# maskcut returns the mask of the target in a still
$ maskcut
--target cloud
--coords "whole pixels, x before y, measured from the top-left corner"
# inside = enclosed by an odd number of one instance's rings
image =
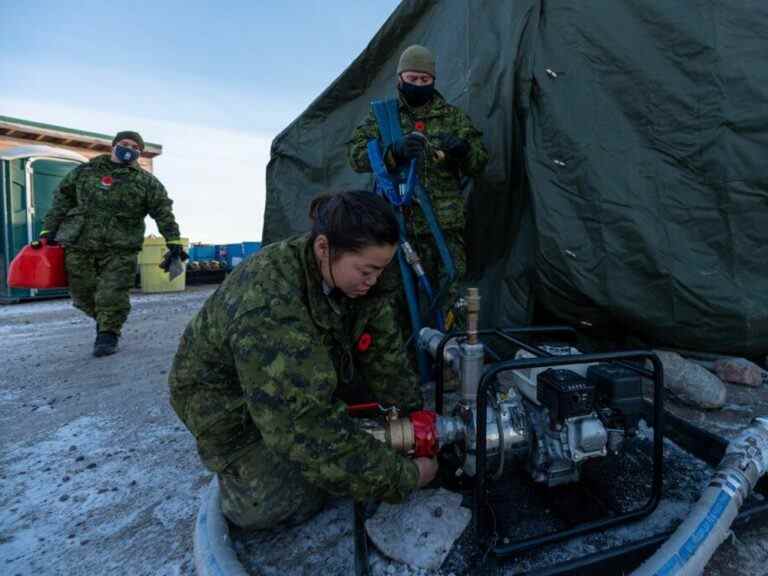
[[[174,200],[174,210],[184,236],[195,242],[224,243],[259,240],[262,232],[266,188],[265,175],[273,134],[248,132],[175,121],[165,121],[127,114],[69,106],[46,100],[19,100],[0,97],[0,114],[82,130],[111,134],[124,129],[137,129],[146,140],[163,145],[163,154],[155,159],[154,171]],[[148,232],[157,233],[153,223],[148,228]]]

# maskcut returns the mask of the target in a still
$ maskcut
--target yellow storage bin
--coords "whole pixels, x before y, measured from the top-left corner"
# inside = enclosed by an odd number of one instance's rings
[[[186,271],[172,281],[169,280],[169,275],[159,267],[167,248],[164,238],[151,235],[144,239],[143,247],[138,256],[142,292],[148,293],[171,292],[185,291]],[[188,239],[182,238],[183,248],[187,251],[189,244]]]

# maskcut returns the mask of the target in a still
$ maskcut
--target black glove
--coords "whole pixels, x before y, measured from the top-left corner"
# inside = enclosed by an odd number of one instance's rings
[[[182,245],[176,244],[170,244],[168,247],[168,251],[164,254],[163,259],[159,265],[160,268],[167,272],[168,272],[172,261],[177,258],[183,262],[188,259],[188,254],[183,249]]]
[[[454,160],[460,160],[466,157],[470,150],[469,142],[450,133],[439,133],[434,138],[437,148],[441,150],[449,157]]]
[[[427,141],[425,137],[419,133],[411,133],[406,135],[402,138],[392,143],[390,148],[396,161],[407,161],[412,159],[419,158],[423,155]]]
[[[37,247],[41,244],[44,239],[48,245],[57,245],[57,243],[51,235],[49,231],[45,230],[39,234],[38,241],[32,243],[33,247]]]
[[[172,257],[177,257],[184,261],[188,260],[188,254],[184,250],[182,245],[178,244],[171,244],[169,247],[169,251]]]

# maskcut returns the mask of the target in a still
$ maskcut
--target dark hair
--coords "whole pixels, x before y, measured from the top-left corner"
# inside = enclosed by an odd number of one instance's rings
[[[309,238],[312,243],[321,234],[327,237],[331,251],[336,257],[346,252],[356,252],[370,246],[395,245],[399,240],[399,226],[392,208],[384,199],[372,192],[361,190],[353,190],[332,194],[319,195],[310,204],[309,216],[313,226]]]

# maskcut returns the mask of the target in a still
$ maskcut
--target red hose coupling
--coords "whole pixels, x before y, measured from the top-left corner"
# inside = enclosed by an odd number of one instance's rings
[[[437,454],[439,447],[437,429],[437,415],[434,411],[421,410],[411,413],[409,416],[413,429],[414,435],[414,456],[432,458]]]

